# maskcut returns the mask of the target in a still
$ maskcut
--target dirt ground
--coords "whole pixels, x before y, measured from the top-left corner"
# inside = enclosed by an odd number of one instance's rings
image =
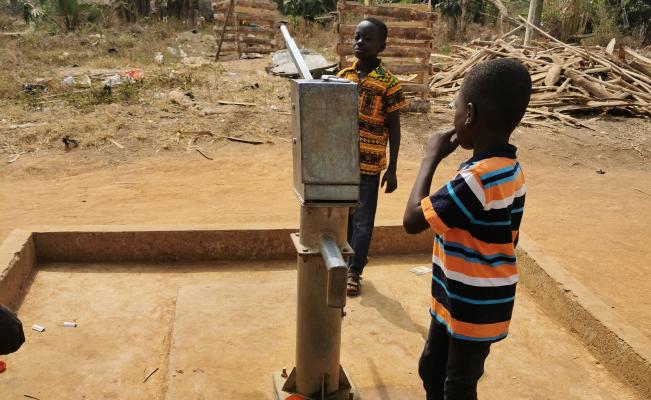
[[[291,190],[291,146],[278,138],[273,144],[253,145],[222,141],[202,147],[215,160],[207,160],[195,151],[150,155],[117,149],[71,151],[45,155],[23,155],[17,162],[0,166],[0,233],[4,237],[13,228],[31,225],[133,224],[236,223],[258,223],[298,225],[298,204]],[[592,122],[604,134],[581,130],[553,133],[530,129],[519,129],[513,140],[519,148],[528,183],[527,207],[522,229],[592,290],[646,334],[651,336],[651,298],[648,294],[651,283],[640,271],[648,270],[650,230],[651,179],[647,154],[650,123],[638,120]],[[399,190],[393,194],[381,197],[378,214],[378,224],[399,224],[411,182],[417,169],[421,144],[432,127],[442,126],[442,116],[410,115],[404,118],[403,133],[405,137],[399,169]],[[434,182],[440,184],[454,173],[455,165],[470,155],[458,150],[442,167]]]
[[[229,61],[192,67],[166,52],[166,45],[184,49],[191,56],[210,58],[203,34],[164,34],[157,40],[120,35],[97,40],[99,44],[83,48],[82,41],[94,40],[90,33],[62,39],[43,38],[43,43],[0,38],[0,46],[8,55],[0,64],[0,110],[0,241],[13,229],[30,225],[141,224],[171,224],[204,223],[215,227],[222,223],[298,225],[298,204],[291,190],[290,118],[287,80],[265,74],[266,59]],[[584,122],[592,129],[575,129],[557,125],[557,130],[518,128],[513,137],[526,175],[528,191],[523,230],[591,290],[644,333],[651,337],[651,279],[649,275],[651,208],[651,121],[613,116],[586,116]],[[428,134],[449,124],[451,111],[438,110],[429,114],[407,114],[402,117],[403,142],[398,170],[399,188],[393,195],[381,196],[377,224],[401,224],[402,212]],[[127,66],[140,68],[146,79],[141,83],[116,89],[108,101],[94,92],[76,93],[58,83],[69,74],[125,71]],[[452,175],[458,163],[471,155],[459,150],[442,165],[434,180],[437,186]],[[49,94],[35,96],[21,93],[22,85],[43,76],[53,81]],[[16,72],[15,65],[33,44],[31,64]],[[79,146],[66,153],[61,139],[66,135],[79,141]],[[172,102],[172,89],[193,95],[180,103]],[[152,62],[155,50],[166,54],[162,66]],[[219,100],[254,103],[250,106],[218,105]],[[233,142],[228,137],[263,142],[256,145]],[[107,47],[120,45],[117,55],[106,55]],[[73,51],[62,57],[67,44]]]
[[[27,331],[27,344],[23,350],[4,358],[9,368],[0,377],[0,398],[14,400],[27,395],[43,399],[222,399],[229,400],[272,399],[271,373],[294,364],[296,276],[294,262],[202,264],[170,267],[164,266],[92,264],[88,265],[51,264],[41,266],[20,311],[27,324],[39,323],[47,328],[43,333]],[[417,372],[417,362],[430,321],[427,295],[431,279],[428,275],[416,276],[408,270],[423,262],[419,257],[390,257],[378,259],[365,271],[365,295],[348,301],[342,328],[342,365],[348,370],[365,400],[414,400],[424,398]],[[518,296],[510,337],[493,346],[479,389],[482,399],[642,400],[601,366],[570,333],[554,321],[522,290]],[[70,320],[78,322],[78,328],[62,328],[61,323]]]

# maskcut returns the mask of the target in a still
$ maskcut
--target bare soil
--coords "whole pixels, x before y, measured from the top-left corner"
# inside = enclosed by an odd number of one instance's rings
[[[45,325],[45,332],[26,331],[27,343],[21,351],[4,358],[9,368],[0,377],[0,398],[20,399],[27,395],[42,399],[223,399],[227,400],[272,399],[271,374],[294,365],[296,276],[294,262],[276,262],[258,263],[237,262],[175,266],[164,265],[58,264],[41,265],[20,312],[25,323]],[[423,390],[417,373],[417,362],[430,321],[427,293],[431,279],[428,275],[416,276],[408,270],[420,263],[419,257],[375,258],[365,273],[363,296],[348,300],[342,328],[341,364],[348,370],[365,400],[414,400],[423,398]],[[548,316],[526,292],[519,294],[509,338],[493,346],[478,390],[482,399],[642,400],[633,391],[615,378],[565,329]],[[77,328],[63,328],[62,321],[77,321]]]
[[[33,225],[173,224],[202,223],[213,225],[252,223],[298,225],[298,204],[291,191],[291,155],[288,81],[264,73],[268,59],[223,61],[194,67],[182,63],[182,58],[168,53],[166,47],[182,48],[188,55],[210,59],[211,44],[199,34],[187,32],[167,33],[148,27],[146,32],[158,32],[155,37],[121,33],[93,39],[90,32],[49,40],[32,49],[38,38],[0,39],[0,49],[9,55],[0,61],[0,223],[0,241],[11,229]],[[649,266],[651,233],[651,121],[593,114],[583,121],[593,129],[574,129],[558,125],[557,131],[519,127],[513,136],[527,178],[528,192],[523,230],[588,287],[645,334],[651,337],[651,270]],[[381,196],[377,224],[399,224],[427,135],[451,122],[451,112],[402,115],[403,142],[399,165],[399,189],[395,194]],[[71,73],[123,72],[136,67],[143,72],[143,82],[117,88],[107,100],[96,92],[67,88],[59,82]],[[434,179],[437,186],[453,175],[456,165],[471,155],[459,150],[443,164]],[[32,95],[22,92],[22,85],[43,77],[51,80],[49,93]],[[174,90],[192,94],[188,104],[174,104],[169,94]],[[66,152],[62,140],[64,134],[79,141],[78,147]],[[161,66],[153,62],[154,51],[164,52],[165,60]],[[219,105],[220,100],[253,103],[253,106]],[[263,142],[257,145],[233,142],[228,137]],[[107,55],[107,47],[120,45],[117,55]],[[31,60],[22,69],[14,67],[24,60]]]

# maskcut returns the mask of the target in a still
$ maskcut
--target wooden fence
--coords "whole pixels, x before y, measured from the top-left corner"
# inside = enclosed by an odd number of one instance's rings
[[[224,24],[226,24],[221,52],[237,52],[238,57],[245,53],[258,53],[267,54],[276,50],[276,23],[280,19],[276,4],[273,0],[235,0],[234,9],[226,21],[231,0],[221,0],[213,2],[215,25],[214,32],[219,43]]]
[[[366,17],[374,17],[384,21],[389,31],[386,50],[381,54],[384,63],[391,72],[400,78],[403,89],[407,92],[416,93],[426,100],[429,94],[430,58],[433,37],[432,28],[435,14],[429,11],[427,5],[407,5],[403,4],[371,5],[363,5],[356,2],[339,1],[338,6],[338,25],[336,29],[339,35],[339,39],[336,50],[340,58],[340,63],[342,68],[350,66],[354,60],[352,46],[356,25],[361,20]]]

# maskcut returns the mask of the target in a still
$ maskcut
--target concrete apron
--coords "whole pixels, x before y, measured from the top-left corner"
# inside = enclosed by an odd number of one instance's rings
[[[17,309],[29,288],[33,270],[39,263],[64,262],[135,262],[156,263],[168,262],[188,263],[206,261],[247,260],[290,260],[297,256],[289,235],[297,229],[260,226],[219,227],[194,225],[190,226],[118,226],[46,227],[14,230],[0,247],[0,302]],[[546,255],[543,249],[525,235],[521,234],[518,252],[518,261],[521,273],[521,283],[542,306],[571,331],[575,332],[593,355],[612,372],[633,386],[643,398],[651,398],[651,340],[627,322],[572,276],[554,259]],[[425,254],[431,252],[431,235],[427,233],[408,237],[400,226],[382,226],[375,228],[371,254],[378,256]]]

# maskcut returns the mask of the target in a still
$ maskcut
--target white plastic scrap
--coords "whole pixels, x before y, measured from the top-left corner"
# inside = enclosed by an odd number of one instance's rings
[[[164,57],[162,53],[160,52],[156,52],[154,56],[154,58],[155,62],[161,64],[163,61]]]
[[[108,87],[112,87],[120,84],[121,82],[121,77],[118,75],[114,75],[109,77],[103,82],[103,86]]]
[[[39,332],[44,332],[46,328],[40,325],[35,324],[32,326],[32,330]]]
[[[418,276],[433,272],[431,267],[423,266],[417,266],[419,267],[415,267],[409,270],[411,272]]]
[[[74,328],[78,326],[79,325],[75,322],[64,322],[63,325],[64,327],[69,328]]]
[[[74,85],[76,81],[74,76],[68,76],[63,79],[63,84],[67,86],[72,86]]]

